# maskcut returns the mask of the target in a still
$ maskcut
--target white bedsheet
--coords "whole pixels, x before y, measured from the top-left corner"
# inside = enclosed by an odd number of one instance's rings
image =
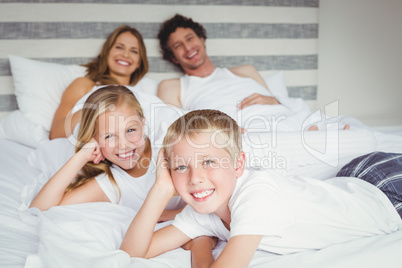
[[[44,175],[38,170],[47,168],[47,177],[63,162],[51,163],[43,157],[41,166],[31,158],[38,154],[39,150],[33,154],[34,150],[11,141],[0,140],[0,267],[137,267],[190,267],[190,256],[189,252],[179,249],[169,252],[150,260],[131,258],[122,251],[118,250],[123,235],[135,212],[130,209],[107,203],[95,203],[56,207],[44,213],[40,213],[40,221],[36,224],[31,225],[23,221],[18,214],[18,210],[21,205],[21,191],[36,179]],[[249,267],[327,267],[402,267],[399,255],[402,249],[402,229],[392,234],[365,238],[340,245],[335,245],[319,251],[309,251],[283,256],[258,251],[252,261]],[[349,159],[340,159],[337,166],[331,166],[320,161],[301,166],[296,165],[287,171],[290,174],[305,175],[323,179],[333,176]],[[373,131],[372,134],[376,140],[376,150],[395,152],[402,152],[401,145],[402,135],[398,133],[392,134],[386,134]],[[217,256],[224,245],[222,241],[213,252]],[[29,165],[28,158],[31,163],[37,163],[37,169]],[[59,159],[66,158],[68,153]]]

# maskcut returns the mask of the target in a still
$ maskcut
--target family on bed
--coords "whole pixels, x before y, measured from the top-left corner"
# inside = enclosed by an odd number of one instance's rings
[[[161,150],[146,133],[146,114],[142,108],[150,105],[141,101],[158,99],[142,97],[148,93],[135,90],[135,86],[148,72],[146,49],[140,33],[132,27],[122,25],[108,37],[98,57],[86,65],[88,75],[77,79],[65,90],[60,105],[55,114],[50,134],[51,139],[69,136],[75,132],[77,141],[74,155],[44,186],[32,201],[30,206],[44,211],[54,206],[92,202],[109,202],[132,207],[137,212],[121,244],[121,249],[133,257],[151,258],[181,246],[191,251],[192,267],[247,267],[257,249],[280,254],[292,253],[310,249],[320,249],[362,237],[394,232],[402,226],[402,155],[376,152],[357,158],[341,169],[337,177],[323,181],[299,176],[285,176],[273,170],[254,170],[245,168],[245,154],[242,150],[242,132],[247,131],[247,125],[242,123],[254,115],[264,115],[271,124],[273,116],[284,114],[292,121],[304,120],[307,115],[286,106],[286,100],[274,98],[256,69],[249,65],[227,68],[216,68],[206,53],[206,33],[203,27],[189,18],[177,15],[162,24],[158,36],[163,57],[177,66],[186,74],[182,77],[160,82],[157,95],[168,105],[183,108],[183,117],[173,112],[170,126],[161,137],[163,144]],[[212,252],[219,239],[228,243],[215,261]],[[276,130],[295,130],[286,123],[287,119],[280,122]],[[171,220],[172,224],[153,232],[157,223]],[[84,104],[78,112],[72,108],[80,101]],[[316,130],[320,126],[312,125],[306,130]]]

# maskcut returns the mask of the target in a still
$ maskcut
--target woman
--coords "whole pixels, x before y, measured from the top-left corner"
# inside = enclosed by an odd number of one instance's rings
[[[94,86],[119,84],[117,85],[136,85],[145,75],[148,71],[148,63],[146,53],[146,48],[142,36],[136,29],[126,25],[122,25],[112,32],[106,40],[99,55],[92,61],[84,65],[87,69],[87,73],[85,77],[78,78],[71,83],[64,92],[59,106],[55,113],[50,131],[49,138],[52,139],[71,136],[75,127],[79,123],[81,115],[80,111],[73,114],[72,109],[78,100],[92,90]]]

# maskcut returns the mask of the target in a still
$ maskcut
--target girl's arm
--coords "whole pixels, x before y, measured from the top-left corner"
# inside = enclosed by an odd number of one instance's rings
[[[163,150],[159,151],[156,175],[156,180],[154,185],[149,192],[141,208],[134,218],[127,231],[120,248],[133,257],[150,258],[157,256],[167,251],[172,250],[184,244],[191,239],[172,225],[163,228],[154,233],[155,226],[159,218],[170,199],[174,196],[175,190],[167,167],[167,163],[163,156]]]
[[[71,111],[74,106],[80,98],[90,91],[95,84],[93,81],[86,77],[82,77],[75,80],[67,87],[62,96],[62,98],[58,108],[57,109],[54,116],[49,134],[49,138],[52,139],[64,137],[67,137],[73,133],[74,128],[80,120],[81,113],[79,112],[72,114]]]
[[[88,200],[92,193],[89,191],[82,192],[89,186],[96,186],[92,183],[85,187],[85,185],[74,190],[67,194],[65,194],[65,190],[70,184],[84,165],[89,161],[93,161],[94,163],[98,163],[104,159],[99,147],[95,140],[91,140],[93,141],[88,143],[71,158],[68,161],[43,187],[31,203],[30,207],[36,207],[43,211],[55,206],[62,204],[73,203],[90,202]],[[80,196],[76,194],[81,193]]]

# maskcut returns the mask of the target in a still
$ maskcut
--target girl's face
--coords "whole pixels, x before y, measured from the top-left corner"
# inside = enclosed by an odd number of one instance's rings
[[[140,65],[140,50],[139,43],[137,39],[134,35],[129,32],[124,32],[118,36],[109,53],[107,61],[110,72],[110,75],[116,78],[124,78],[129,80],[132,74]]]
[[[97,124],[98,128],[95,137],[105,158],[128,172],[141,164],[140,160],[144,154],[146,143],[144,133],[145,119],[140,117],[135,109],[125,104],[117,106],[114,110],[102,114],[98,117]]]

